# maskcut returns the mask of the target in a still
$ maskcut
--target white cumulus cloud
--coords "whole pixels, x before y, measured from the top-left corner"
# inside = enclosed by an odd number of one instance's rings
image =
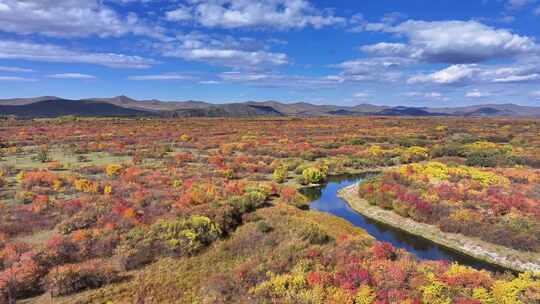
[[[500,58],[508,58],[530,53],[539,52],[539,48],[532,38],[518,35],[506,29],[497,29],[483,24],[477,21],[433,21],[435,22],[409,20],[398,25],[385,28],[384,31],[407,37],[408,43],[390,43],[384,42],[372,45],[363,46],[362,50],[368,53],[379,56],[403,56],[426,62],[456,64],[477,63]]]
[[[380,81],[391,82],[399,80],[402,76],[402,71],[413,63],[411,60],[405,58],[393,57],[377,57],[367,59],[365,58],[346,61],[333,66],[342,70],[340,76],[343,80],[356,81]]]
[[[281,29],[304,28],[310,26],[314,28],[319,28],[346,23],[346,18],[335,16],[333,12],[329,10],[319,9],[314,6],[307,0],[262,0],[258,1],[244,0],[190,0],[191,6],[182,6],[166,13],[166,19],[173,21],[182,21],[193,19],[199,24],[205,27],[234,28],[270,28]]]
[[[113,53],[96,53],[70,50],[64,47],[51,44],[44,44],[29,42],[25,42],[9,40],[0,40],[0,59],[20,59],[32,61],[71,63],[79,63],[99,65],[116,68],[147,68],[158,62],[137,56],[126,55]]]
[[[537,81],[540,80],[540,59],[533,56],[524,61],[519,61],[513,64],[501,65],[477,64],[463,64],[453,65],[438,71],[432,73],[415,75],[409,78],[407,82],[410,84],[425,83],[429,83],[443,85],[465,85],[473,83],[513,83]]]
[[[468,65],[463,64],[459,65],[453,65],[449,67],[439,71],[430,74],[424,75],[419,75],[411,77],[406,81],[410,84],[423,83],[448,84],[457,84],[472,80],[474,77],[477,71],[476,65]]]
[[[182,6],[180,6],[174,10],[166,12],[166,19],[169,21],[182,21],[191,20],[192,18],[192,14],[189,8]]]
[[[133,34],[157,37],[162,37],[159,28],[153,28],[140,21],[136,14],[132,13],[122,16],[101,1],[95,0],[1,0],[0,5],[0,31],[21,34],[38,34],[55,37],[85,37],[94,35],[102,37],[116,37],[128,34]]]
[[[290,63],[287,54],[268,51],[267,47],[250,38],[237,38],[226,36],[216,37],[204,34],[194,32],[192,33],[178,35],[175,41],[160,44],[158,47],[164,56],[181,58],[185,60],[199,62],[245,70],[253,70],[286,65]]]

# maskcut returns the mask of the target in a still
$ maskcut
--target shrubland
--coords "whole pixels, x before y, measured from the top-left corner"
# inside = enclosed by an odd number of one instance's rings
[[[460,165],[448,165],[438,162],[429,162],[424,164],[405,165],[394,170],[390,170],[360,186],[359,194],[371,204],[392,210],[401,215],[418,221],[437,225],[442,231],[460,233],[469,236],[475,236],[487,241],[520,250],[540,252],[540,198],[537,187],[540,179],[540,171],[522,168],[483,169]]]
[[[540,301],[538,279],[531,274],[495,274],[445,262],[421,261],[408,253],[372,239],[367,233],[335,217],[306,210],[308,201],[297,189],[304,184],[322,184],[330,175],[376,170],[386,170],[362,187],[362,194],[372,203],[419,221],[437,224],[442,230],[477,236],[518,250],[540,251],[539,207],[540,123],[534,120],[496,119],[342,117],[337,124],[335,118],[299,119],[208,119],[148,120],[124,119],[9,120],[0,122],[0,303],[23,298],[38,303],[78,303],[232,303],[499,303],[533,303]]]

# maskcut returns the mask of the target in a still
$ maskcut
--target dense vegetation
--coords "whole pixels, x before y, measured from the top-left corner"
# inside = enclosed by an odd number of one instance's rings
[[[435,224],[443,231],[461,233],[465,235],[476,236],[488,241],[521,250],[540,252],[540,192],[538,192],[538,183],[540,179],[540,171],[523,168],[492,169],[488,170],[456,165],[450,166],[437,162],[430,162],[422,165],[416,164],[403,166],[395,170],[391,170],[360,186],[360,195],[367,199],[369,203],[386,209],[390,209],[405,217],[410,217],[417,221]]]
[[[533,120],[489,119],[415,119],[393,118],[288,119],[194,119],[178,120],[84,119],[65,117],[60,119],[23,121],[7,120],[0,123],[0,303],[33,296],[34,303],[49,303],[51,295],[57,303],[85,303],[89,302],[138,303],[269,303],[539,303],[540,281],[532,274],[495,274],[445,262],[420,261],[410,254],[375,240],[342,220],[306,210],[306,199],[296,190],[300,185],[323,182],[329,174],[394,167],[362,188],[372,202],[423,222],[437,223],[444,230],[488,237],[486,231],[495,232],[492,241],[519,249],[539,251],[538,170],[540,166],[540,121]]]

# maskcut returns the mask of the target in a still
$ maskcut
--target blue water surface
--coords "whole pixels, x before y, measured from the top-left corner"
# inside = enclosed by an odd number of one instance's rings
[[[334,176],[329,179],[328,183],[320,187],[303,188],[301,192],[312,201],[309,208],[334,215],[347,220],[356,226],[365,230],[371,235],[378,240],[390,243],[395,247],[404,249],[421,259],[430,260],[445,260],[471,266],[478,269],[501,272],[507,270],[501,267],[478,260],[434,243],[425,239],[394,228],[385,224],[380,223],[367,218],[355,211],[343,200],[338,195],[338,191],[341,189],[363,181],[368,176],[364,175],[346,175],[342,176]]]

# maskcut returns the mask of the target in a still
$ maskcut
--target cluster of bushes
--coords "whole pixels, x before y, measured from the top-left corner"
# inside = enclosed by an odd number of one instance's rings
[[[51,161],[53,159],[51,159],[49,154],[49,150],[47,146],[43,146],[38,149],[36,154],[33,158],[33,159],[42,163],[46,163]]]
[[[475,142],[475,143],[464,145],[462,152],[466,159],[466,164],[470,166],[491,167],[502,166],[511,164],[512,159],[511,157],[512,147],[508,145],[500,146],[496,144],[489,142]]]
[[[250,297],[258,302],[369,304],[384,303],[500,303],[506,304],[523,303],[535,303],[540,299],[537,292],[540,285],[529,272],[512,279],[496,279],[490,273],[454,264],[435,262],[420,262],[412,260],[411,256],[387,243],[378,243],[369,247],[353,237],[340,240],[333,247],[312,247],[305,250],[303,255],[285,272],[268,272],[264,280],[249,281],[243,278],[257,278],[255,269],[249,271],[243,270],[240,284],[248,284]]]
[[[53,268],[48,274],[45,279],[45,284],[47,289],[53,297],[68,295],[86,289],[93,288],[97,288],[102,286],[119,280],[120,278],[119,271],[108,261],[95,259],[76,264],[68,264]]]
[[[416,137],[404,137],[392,138],[391,141],[401,146],[406,147],[410,147],[417,146],[424,147],[428,145],[429,145],[430,141],[425,135],[420,135]]]
[[[309,209],[309,202],[307,198],[299,192],[296,188],[288,186],[289,187],[282,187],[282,188],[280,192],[280,201],[291,205],[296,207],[300,209]]]
[[[274,181],[278,183],[282,183],[286,181],[288,172],[288,167],[283,165],[280,165],[279,167],[275,169],[272,175],[273,182]]]
[[[325,163],[323,165],[312,167],[305,168],[302,172],[302,174],[299,180],[300,184],[318,184],[323,182],[327,179],[328,175],[328,167]]]
[[[359,189],[359,194],[361,197],[366,199],[369,204],[378,206],[388,210],[392,210],[398,214],[405,217],[409,217],[417,221],[424,222],[433,222],[433,206],[428,202],[421,198],[421,196],[413,191],[409,191],[406,187],[402,185],[396,180],[396,176],[392,176],[380,181],[376,177],[373,181],[362,184]]]
[[[359,188],[359,195],[367,200],[370,204],[391,210],[402,216],[419,221],[438,225],[441,230],[481,238],[487,241],[520,250],[540,252],[540,212],[538,208],[540,201],[534,186],[539,179],[538,172],[530,170],[528,174],[518,174],[512,169],[502,170],[497,172],[462,166],[448,166],[441,163],[432,162],[423,165],[413,164],[383,174],[365,182]]]
[[[301,230],[300,235],[301,239],[308,242],[308,243],[316,245],[322,245],[327,243],[333,239],[318,226],[315,224],[309,224]]]
[[[99,287],[120,279],[119,271],[109,259],[93,259],[80,262],[82,258],[79,246],[71,241],[60,237],[55,237],[46,243],[44,247],[37,250],[23,243],[8,243],[0,251],[0,303],[12,303],[16,299],[45,291],[49,291],[53,297],[65,295],[86,289]]]
[[[133,229],[126,234],[117,250],[117,254],[119,261],[123,268],[127,270],[136,268],[146,263],[150,262],[157,257],[166,255],[183,256],[191,255],[196,253],[220,237],[222,233],[218,225],[206,217],[198,216],[192,216],[188,219],[166,220],[161,220],[152,225],[148,228],[142,227],[137,227]]]
[[[453,142],[442,144],[438,144],[433,147],[431,151],[431,155],[433,158],[442,157],[461,157],[465,158],[465,164],[470,166],[487,167],[506,167],[518,165],[532,165],[533,167],[537,167],[532,158],[529,158],[516,154],[512,146],[508,144],[500,144],[484,141],[478,141],[471,143],[464,144]]]
[[[95,224],[100,214],[102,214],[107,210],[101,209],[102,210],[91,208],[85,208],[85,209],[66,219],[57,225],[56,230],[65,235],[66,235],[78,230],[85,229],[89,228]]]
[[[353,157],[351,160],[351,166],[359,169],[391,166],[428,160],[430,157],[430,149],[425,147],[414,145],[403,148],[399,147],[393,148],[384,148],[378,145],[374,145],[360,153],[359,157]]]

